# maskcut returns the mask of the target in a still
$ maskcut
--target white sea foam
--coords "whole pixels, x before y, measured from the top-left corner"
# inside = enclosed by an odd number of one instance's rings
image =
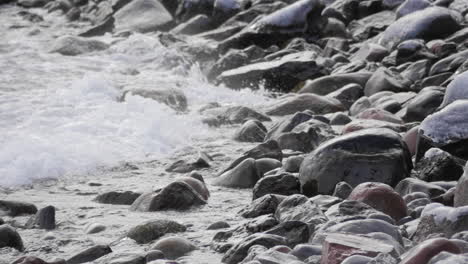
[[[7,186],[30,183],[37,179],[61,177],[89,172],[101,166],[113,166],[122,161],[144,160],[161,157],[178,147],[188,145],[195,139],[211,136],[217,133],[201,123],[201,117],[196,110],[201,105],[212,102],[253,105],[266,100],[263,96],[247,91],[238,92],[208,84],[196,66],[188,67],[177,53],[164,47],[153,37],[137,34],[112,46],[109,50],[75,57],[47,53],[52,38],[44,33],[28,37],[26,29],[10,30],[6,21],[0,19],[0,32],[5,34],[7,42],[0,45],[0,120],[0,185]],[[138,96],[127,96],[125,103],[117,100],[124,89],[139,88],[155,89],[159,87],[178,87],[187,95],[190,112],[185,114],[179,114],[164,104]],[[168,65],[172,60],[179,66]],[[114,41],[107,36],[103,40]]]

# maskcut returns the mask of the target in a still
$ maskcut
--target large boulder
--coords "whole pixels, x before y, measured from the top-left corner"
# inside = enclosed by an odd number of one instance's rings
[[[346,110],[345,109],[341,102],[335,99],[318,95],[312,94],[297,94],[299,95],[288,96],[276,102],[265,111],[269,115],[277,115],[281,116],[293,114],[307,110],[310,110],[310,113],[317,114],[325,114],[337,112]]]
[[[333,74],[335,75],[326,76],[312,80],[308,80],[304,86],[298,93],[312,93],[320,95],[325,95],[335,91],[343,87],[348,84],[353,83],[359,84],[360,86],[364,87],[371,76],[373,74],[369,72],[355,72],[357,73]]]
[[[419,136],[416,160],[422,158],[425,152],[432,147],[437,147],[450,153],[458,157],[466,159],[468,158],[468,148],[465,147],[468,139],[468,117],[465,112],[468,108],[468,100],[457,100],[440,111],[429,116],[421,123]]]
[[[178,210],[186,210],[194,206],[198,206],[206,204],[206,201],[201,194],[196,191],[190,184],[182,181],[177,181],[172,183],[171,183],[162,189],[157,191],[143,194],[135,200],[130,209],[136,211],[145,211]]]
[[[411,13],[399,19],[388,27],[378,41],[383,46],[392,49],[403,41],[411,39],[423,39],[427,41],[435,39],[440,39],[446,37],[455,32],[461,27],[457,17],[456,13],[446,8],[438,7],[430,7],[425,9]]]
[[[367,129],[349,133],[331,140],[321,145],[305,159],[301,165],[299,178],[301,182],[303,193],[307,195],[326,194],[332,194],[336,184],[342,181],[344,181],[354,186],[366,182],[380,182],[394,186],[402,179],[408,176],[412,168],[411,156],[406,145],[398,134],[388,129]]]
[[[262,85],[267,89],[279,90],[285,92],[289,92],[301,82],[311,78],[315,78],[320,77],[328,73],[324,64],[325,60],[317,55],[317,53],[312,51],[303,51],[286,55],[277,60],[254,63],[231,70],[225,71],[218,78],[228,86],[234,88],[244,88],[249,87],[254,88],[258,88]]]
[[[169,233],[173,233],[184,232],[186,231],[186,227],[174,221],[168,220],[152,220],[136,226],[129,230],[126,236],[136,241],[137,243],[142,244],[148,243],[161,237]]]
[[[147,32],[166,29],[172,24],[173,20],[172,16],[158,0],[136,0],[132,1],[116,12],[113,16],[115,19],[114,25],[115,27],[115,31],[128,31]]]

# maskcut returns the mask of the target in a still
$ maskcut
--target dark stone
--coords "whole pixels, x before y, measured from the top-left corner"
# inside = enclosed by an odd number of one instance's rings
[[[172,210],[186,210],[195,206],[205,205],[206,201],[201,194],[196,191],[190,184],[180,181],[171,183],[162,189],[157,191],[143,194],[137,198],[131,206],[129,210],[147,212],[151,211]]]
[[[197,170],[210,167],[210,163],[212,159],[209,155],[201,151],[199,151],[197,157],[197,158],[192,161],[179,160],[170,165],[165,169],[167,172],[188,173]]]
[[[272,158],[277,160],[282,161],[283,155],[282,151],[278,144],[275,140],[267,140],[266,142],[262,143],[250,150],[242,154],[242,156],[233,161],[226,169],[221,172],[221,174],[236,167],[238,165],[243,161],[247,159],[252,158],[256,160],[263,158]]]
[[[320,194],[331,194],[337,183],[344,181],[348,183],[352,186],[356,186],[361,183],[371,181],[384,183],[394,186],[402,179],[408,176],[412,168],[411,156],[406,145],[398,134],[388,129],[367,129],[350,133],[331,140],[321,145],[305,159],[301,166],[299,178],[301,182],[303,193],[309,196]]]
[[[333,195],[342,199],[347,199],[350,193],[352,192],[353,188],[353,187],[346,182],[342,181],[342,182],[337,183],[334,190]]]
[[[301,82],[310,79],[320,77],[328,73],[325,64],[325,59],[318,56],[316,52],[310,51],[303,51],[286,55],[277,60],[262,62],[251,64],[234,69],[225,71],[220,75],[219,79],[231,88],[244,88],[246,87],[257,88],[261,85],[267,89],[283,91],[288,92],[295,88]]]
[[[221,186],[233,188],[252,188],[257,182],[262,175],[259,175],[257,169],[255,160],[252,158],[248,158],[243,160],[235,167],[225,172],[218,177],[214,180],[213,185],[217,186]]]
[[[354,54],[350,57],[351,61],[354,61],[358,60],[363,61],[376,62],[380,61],[389,54],[389,51],[384,47],[380,45],[372,43],[367,43],[363,45],[362,45],[360,49]]]
[[[109,246],[105,245],[96,245],[77,254],[70,258],[65,262],[68,264],[77,264],[89,262],[93,261],[106,255],[112,252],[111,248]]]
[[[348,26],[348,30],[354,39],[361,41],[363,41],[373,37],[384,31],[388,26],[395,22],[396,16],[393,11],[386,10],[368,16],[358,20],[351,21]]]
[[[18,232],[10,226],[6,224],[2,224],[4,225],[0,225],[0,248],[9,247],[14,248],[20,251],[24,250],[23,242]]]
[[[229,250],[227,251],[222,260],[223,263],[230,264],[235,264],[241,262],[247,255],[250,248],[255,245],[260,245],[269,248],[279,245],[287,245],[286,239],[280,236],[267,234],[253,234],[244,239],[235,245]]]
[[[286,158],[284,161],[283,169],[287,172],[296,173],[294,172],[299,172],[300,166],[304,159],[304,156],[300,155],[301,156],[294,156]]]
[[[387,28],[379,40],[379,44],[380,44],[391,49],[403,41],[410,39],[423,39],[427,41],[435,39],[442,39],[457,31],[460,27],[455,14],[451,10],[440,7],[430,7],[423,10],[414,12],[399,19]],[[402,28],[408,29],[403,31]]]
[[[219,221],[214,223],[209,226],[208,226],[207,230],[215,230],[229,228],[230,226],[227,222],[221,221]]]
[[[14,217],[27,214],[35,214],[37,213],[37,209],[35,205],[28,203],[16,201],[0,200],[0,213]]]
[[[435,112],[442,102],[444,95],[444,93],[438,90],[434,89],[423,89],[419,94],[408,103],[407,108],[406,115],[405,113],[404,119],[406,122],[421,121],[425,119],[429,115]]]
[[[257,199],[265,195],[270,194],[276,194],[288,196],[289,195],[296,194],[300,193],[300,183],[296,176],[289,173],[283,173],[279,174],[270,176],[266,176],[260,179],[255,185],[253,189],[253,200]]]
[[[331,93],[327,94],[327,97],[333,98],[339,100],[347,110],[348,109],[352,106],[353,102],[354,103],[360,98],[364,95],[363,90],[363,88],[358,84],[349,84]]]
[[[439,181],[456,181],[462,176],[463,172],[463,167],[466,162],[462,160],[458,159],[454,157],[448,153],[439,149],[433,148],[426,152],[425,156],[421,160],[417,162],[412,175],[420,179],[428,182]]]
[[[186,231],[186,227],[174,221],[168,220],[152,220],[139,225],[134,227],[130,229],[126,236],[134,240],[140,244],[145,244],[157,239],[169,233],[173,233],[184,232]]]
[[[267,130],[263,124],[259,121],[255,120],[248,120],[237,130],[236,130],[234,135],[234,139],[241,142],[262,142],[266,135],[267,131]]]
[[[285,238],[289,246],[293,247],[299,244],[308,242],[310,236],[309,231],[309,226],[301,221],[288,221],[281,223],[275,227],[264,232],[267,234],[277,235]]]
[[[272,194],[268,194],[254,200],[250,205],[240,211],[239,213],[242,217],[247,218],[254,218],[263,215],[274,214],[279,204],[284,200],[285,196]]]
[[[119,192],[117,191],[112,191],[104,193],[103,193],[97,196],[94,200],[99,203],[107,204],[122,205],[131,205],[141,194],[142,193],[137,193],[130,191]]]
[[[37,212],[35,216],[31,217],[28,221],[26,225],[29,228],[37,228],[49,230],[55,229],[56,225],[55,220],[55,207],[53,206],[48,206],[41,209]]]

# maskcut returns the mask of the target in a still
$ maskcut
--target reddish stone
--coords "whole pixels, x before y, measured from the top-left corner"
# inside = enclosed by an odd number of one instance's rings
[[[369,108],[358,114],[356,117],[360,119],[370,119],[384,121],[398,124],[402,124],[403,122],[402,120],[391,113],[385,110],[373,108]]]
[[[389,186],[383,183],[367,182],[368,183],[363,183],[356,186],[347,199],[351,200],[360,201],[367,204],[372,207],[390,216],[397,221],[402,218],[407,216],[407,209],[406,204],[401,196],[396,192]]]
[[[444,251],[457,254],[461,253],[460,248],[453,242],[448,239],[444,238],[433,238],[435,239],[430,239],[423,242],[417,246],[412,248],[409,252],[404,255],[402,261],[398,264],[425,264],[429,262],[432,258],[441,252]]]
[[[335,233],[327,236],[323,245],[321,264],[340,264],[347,258],[354,255],[359,255],[371,257],[374,257],[381,253],[390,254],[395,253],[393,246],[389,245],[377,240],[363,236],[347,234],[341,234]]]
[[[418,135],[419,126],[417,126],[410,129],[410,130],[406,132],[403,138],[403,139],[407,145],[410,152],[412,156],[415,155],[416,151],[416,146]]]
[[[292,249],[286,246],[280,245],[278,246],[276,246],[271,249],[282,253],[283,253],[287,254],[292,251]]]

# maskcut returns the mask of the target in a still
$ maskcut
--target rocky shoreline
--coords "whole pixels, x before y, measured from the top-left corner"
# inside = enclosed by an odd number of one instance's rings
[[[235,89],[262,89],[272,99],[255,107],[211,102],[196,110],[206,127],[217,132],[216,137],[199,140],[167,157],[152,161],[124,163],[114,168],[104,168],[91,174],[39,181],[29,186],[0,189],[0,264],[74,264],[85,263],[108,264],[184,263],[269,264],[291,263],[322,264],[455,264],[468,262],[468,99],[468,30],[468,3],[464,0],[300,0],[296,1],[246,0],[124,0],[110,1],[64,0],[0,1],[0,10],[16,5],[22,8],[16,15],[33,24],[41,24],[45,19],[38,14],[45,11],[65,17],[76,34],[56,37],[49,52],[71,57],[103,52],[137,34],[144,34],[176,54],[158,54],[169,68],[178,68],[182,75],[196,67],[214,84]],[[184,115],[193,110],[183,88],[124,87],[116,101],[123,102],[137,96],[157,101]],[[138,77],[138,70],[129,70],[126,74]]]

